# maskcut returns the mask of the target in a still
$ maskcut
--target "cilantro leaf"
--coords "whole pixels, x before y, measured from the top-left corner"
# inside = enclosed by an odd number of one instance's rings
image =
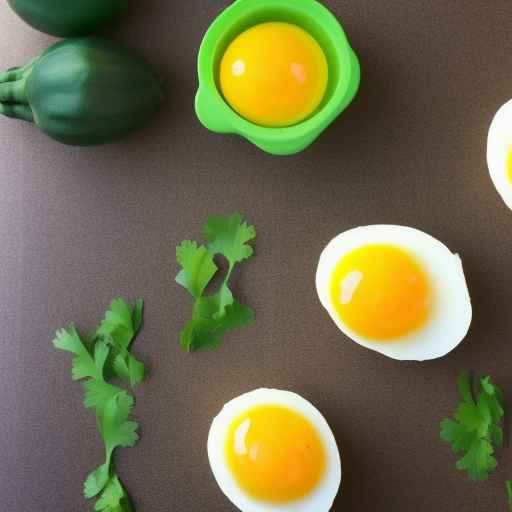
[[[441,422],[441,440],[451,443],[454,453],[466,452],[457,462],[456,467],[467,472],[470,479],[476,481],[486,480],[491,472],[497,467],[497,462],[494,456],[495,447],[501,447],[503,443],[503,430],[500,423],[504,415],[502,395],[500,390],[492,384],[488,376],[479,380],[480,390],[476,399],[472,391],[469,372],[465,372],[457,379],[458,388],[463,400],[459,405],[454,415],[454,420],[446,419]]]
[[[125,381],[130,382],[133,388],[143,381],[146,375],[146,369],[143,363],[137,360],[133,355],[129,354],[121,355],[123,354],[119,354],[114,358],[113,368],[118,377]]]
[[[482,481],[487,479],[489,475],[497,466],[497,461],[493,456],[494,450],[490,442],[484,439],[477,438],[475,437],[468,450],[465,456],[458,461],[456,467],[460,470],[467,470],[469,478],[474,481]]]
[[[242,305],[235,301],[230,305],[225,308],[225,313],[221,318],[215,319],[198,316],[192,319],[180,334],[180,345],[184,350],[191,351],[201,348],[218,348],[222,341],[222,337],[227,331],[237,327],[249,325],[254,322],[254,314],[252,310]]]
[[[133,398],[123,390],[118,390],[118,392],[108,398],[108,393],[102,398],[108,400],[105,402],[101,402],[101,407],[97,409],[97,416],[98,426],[105,445],[105,462],[90,474],[87,478],[84,485],[84,494],[86,498],[92,498],[101,492],[108,483],[113,451],[118,447],[133,447],[136,443],[139,437],[136,431],[138,427],[137,423],[128,419],[134,404]]]
[[[94,510],[98,512],[134,512],[128,496],[125,490],[121,484],[117,475],[115,473],[105,487],[101,496],[97,502]]]
[[[121,392],[113,396],[104,406],[102,413],[98,418],[99,428],[105,443],[107,461],[110,461],[113,452],[116,447],[133,447],[139,438],[136,432],[138,425],[136,422],[127,420],[133,408],[134,402],[133,397],[123,390]]]
[[[186,288],[195,299],[200,297],[218,269],[213,260],[213,254],[204,246],[198,246],[196,242],[188,241],[184,241],[177,247],[176,254],[177,260],[182,269],[176,278],[176,282]]]
[[[469,431],[474,431],[478,433],[478,435],[483,437],[487,435],[490,425],[490,418],[488,415],[484,415],[482,410],[475,404],[462,403],[455,414],[455,419]]]
[[[509,508],[512,509],[512,480],[506,481],[507,500],[508,502]]]
[[[88,408],[96,407],[97,411],[101,411],[104,405],[115,395],[123,390],[105,381],[103,375],[103,370],[110,352],[110,346],[103,340],[97,340],[94,350],[94,364],[100,372],[98,378],[88,380],[83,384],[85,390],[84,405]]]
[[[52,344],[58,349],[70,352],[76,355],[72,364],[72,376],[73,380],[80,380],[86,378],[99,379],[103,379],[103,365],[101,361],[97,364],[95,360],[80,338],[79,334],[72,323],[67,329],[61,329],[56,332],[56,336]]]
[[[104,463],[88,475],[85,481],[84,486],[84,495],[86,499],[90,499],[98,495],[105,487],[109,481],[110,475],[110,464]]]
[[[111,358],[112,358],[111,369],[117,377],[124,381],[129,382],[133,388],[144,380],[146,373],[146,367],[132,355],[129,351],[131,345],[142,324],[143,304],[143,299],[137,299],[133,308],[130,308],[120,297],[112,301],[110,308],[106,313],[104,319],[101,323],[96,332],[96,337],[107,340],[113,347]]]
[[[481,380],[481,385],[484,392],[479,398],[479,403],[481,408],[485,408],[491,416],[493,421],[496,423],[500,421],[504,416],[503,401],[503,397],[500,389],[490,383],[490,377],[486,377]]]
[[[102,380],[90,380],[84,383],[85,394],[84,401],[85,408],[95,408],[101,413],[104,407],[111,399],[113,397],[122,391],[120,388]]]
[[[253,240],[256,236],[255,228],[242,221],[240,214],[236,213],[230,217],[226,218],[218,216],[210,217],[207,221],[204,227],[205,235],[209,243],[208,247],[211,253],[216,254],[222,254],[228,261],[231,267],[238,263],[251,257],[253,253],[253,249],[247,242]]]
[[[180,334],[180,344],[183,349],[189,351],[206,348],[216,348],[221,344],[223,336],[228,330],[253,323],[255,313],[235,300],[228,284],[235,265],[251,257],[254,249],[247,243],[255,238],[256,234],[255,228],[244,222],[239,214],[235,214],[230,217],[209,217],[204,226],[205,235],[209,243],[207,247],[199,246],[196,242],[186,241],[179,245],[176,252],[178,263],[182,268],[175,280],[186,289],[195,299],[192,317]],[[223,255],[229,263],[229,269],[217,293],[207,296],[203,295],[207,286],[213,278],[218,269],[214,262],[214,257],[217,253]]]
[[[470,372],[465,371],[458,377],[457,382],[457,386],[461,395],[463,399],[466,403],[474,404],[474,401],[471,389],[471,381]]]
[[[114,369],[114,374],[131,382],[132,386],[142,380],[145,374],[145,367],[130,354],[129,349],[132,342],[142,325],[143,299],[138,299],[132,309],[121,299],[115,299],[112,303],[95,335],[83,341],[73,325],[57,331],[53,344],[57,348],[74,354],[72,375],[75,380],[85,379],[83,385],[85,390],[84,405],[88,408],[95,408],[97,424],[105,446],[105,462],[87,476],[84,486],[84,496],[89,499],[101,494],[94,510],[108,512],[133,512],[132,505],[113,468],[113,453],[117,447],[133,447],[139,439],[137,432],[138,424],[129,419],[134,405],[134,398],[124,390],[108,382],[108,377],[113,375],[109,368]]]
[[[500,426],[492,425],[490,431],[490,439],[494,446],[499,448],[503,447],[503,439],[504,437],[503,430]]]
[[[143,316],[144,300],[141,298],[137,298],[134,305],[132,315],[132,323],[134,332],[134,336],[136,336],[141,328],[143,323]]]
[[[469,450],[475,434],[467,430],[465,426],[446,418],[441,424],[441,436],[442,440],[452,443],[452,449],[454,453],[457,453],[464,450],[464,451]]]

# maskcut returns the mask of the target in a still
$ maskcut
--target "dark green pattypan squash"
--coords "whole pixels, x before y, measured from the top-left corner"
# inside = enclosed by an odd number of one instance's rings
[[[124,136],[140,126],[158,110],[163,98],[160,80],[149,64],[143,59],[121,46],[98,38],[89,37],[61,41],[48,49],[37,58],[23,67],[11,69],[0,75],[0,113],[7,116],[33,122],[47,135],[60,142],[72,145],[91,145],[111,142]]]
[[[86,35],[90,34],[116,17],[127,4],[129,0],[8,0],[9,4],[16,13],[31,26],[43,32],[60,37],[70,37]]]

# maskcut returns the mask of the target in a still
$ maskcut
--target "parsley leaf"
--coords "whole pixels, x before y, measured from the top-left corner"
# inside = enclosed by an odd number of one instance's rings
[[[211,217],[205,222],[204,231],[209,245],[200,245],[192,241],[184,241],[178,247],[176,253],[177,261],[182,269],[176,277],[176,282],[188,290],[195,300],[192,317],[180,334],[180,344],[183,349],[189,351],[208,348],[216,348],[220,346],[224,334],[231,329],[251,324],[254,320],[254,312],[234,299],[233,294],[229,287],[229,281],[236,265],[253,256],[253,248],[247,243],[256,237],[255,228],[244,222],[239,214],[235,214],[230,217]],[[206,296],[202,295],[218,270],[213,257],[218,254],[224,256],[229,264],[228,272],[216,293]]]
[[[467,471],[469,478],[476,481],[486,480],[491,472],[497,467],[497,462],[494,456],[494,447],[501,447],[503,442],[503,431],[501,424],[504,415],[503,404],[503,398],[500,390],[492,384],[489,377],[480,379],[480,391],[476,399],[472,392],[469,372],[465,372],[457,379],[458,388],[463,400],[459,405],[454,415],[455,421],[446,419],[441,422],[441,439],[452,444],[452,450],[456,453],[465,452],[455,466],[460,470]]]
[[[508,504],[510,509],[512,509],[512,480],[508,480],[510,481],[506,481],[506,487]]]

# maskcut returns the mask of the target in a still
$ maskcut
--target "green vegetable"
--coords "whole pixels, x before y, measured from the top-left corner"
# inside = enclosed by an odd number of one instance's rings
[[[217,348],[221,343],[222,337],[228,330],[251,324],[254,319],[254,312],[249,308],[241,305],[233,296],[228,284],[235,266],[252,256],[254,250],[247,243],[256,237],[255,228],[242,221],[240,214],[235,214],[228,218],[220,217],[210,217],[204,227],[205,236],[209,243],[205,246],[192,241],[184,241],[178,247],[176,253],[178,263],[182,268],[175,281],[188,290],[195,300],[192,318],[181,332],[180,343],[183,349],[190,351],[205,348]],[[217,293],[204,296],[205,289],[219,270],[213,259],[218,253],[227,259],[229,266],[228,271]]]
[[[143,302],[141,298],[137,300],[132,311],[122,299],[118,298],[113,300],[109,309],[106,313],[105,318],[96,331],[96,337],[102,337],[108,340],[111,346],[112,362],[114,373],[123,380],[130,383],[132,387],[137,386],[144,379],[145,373],[145,366],[135,358],[129,351],[130,347],[142,324],[142,316]]]
[[[105,461],[87,477],[84,486],[84,494],[87,500],[100,495],[94,510],[106,512],[132,512],[133,509],[128,496],[119,479],[112,460],[115,449],[119,447],[133,447],[139,439],[137,432],[138,424],[128,419],[134,406],[134,398],[123,389],[108,382],[107,375],[130,381],[133,385],[140,382],[146,373],[143,364],[137,361],[137,366],[141,367],[134,382],[129,372],[126,374],[123,366],[120,372],[116,361],[120,357],[129,369],[136,359],[128,352],[131,343],[142,324],[143,300],[138,298],[132,310],[122,299],[114,299],[102,323],[88,342],[83,342],[73,324],[57,331],[53,344],[57,348],[74,354],[72,366],[72,379],[85,381],[83,385],[85,391],[84,406],[95,409],[98,427],[105,446]],[[111,359],[113,363],[108,371]]]
[[[503,436],[502,421],[504,416],[503,397],[499,388],[492,384],[489,377],[480,379],[480,390],[475,400],[472,392],[469,372],[464,372],[458,379],[458,387],[463,400],[459,405],[454,415],[454,420],[446,419],[441,422],[441,438],[452,444],[452,448],[455,453],[464,452],[464,456],[458,460],[456,465],[457,469],[467,471],[469,478],[475,481],[486,480],[491,472],[498,466],[494,454],[495,448],[503,446]]]
[[[0,114],[35,123],[45,134],[62,143],[73,145],[91,145],[107,143],[123,137],[142,125],[160,106],[163,96],[159,79],[146,61],[119,45],[97,38],[89,37],[62,41],[50,47],[37,58],[21,68],[13,68],[0,75]]]
[[[23,20],[33,27],[43,32],[60,37],[70,37],[90,34],[116,17],[127,6],[128,0],[7,0],[11,7]]]

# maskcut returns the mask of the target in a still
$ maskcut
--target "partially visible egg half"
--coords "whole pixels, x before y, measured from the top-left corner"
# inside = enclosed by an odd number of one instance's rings
[[[372,225],[352,229],[341,234],[332,240],[321,254],[316,276],[316,287],[321,302],[341,331],[358,344],[397,360],[427,360],[442,357],[454,349],[465,337],[469,329],[472,317],[472,307],[460,257],[452,252],[443,244],[426,233],[409,227],[389,225]]]
[[[494,118],[489,129],[487,147],[487,158],[488,166],[491,178],[498,192],[501,196],[508,207],[512,209],[512,100],[510,100],[499,109]]]
[[[208,457],[216,481],[227,498],[242,512],[328,512],[331,508],[341,482],[341,465],[339,453],[333,433],[321,413],[309,402],[295,393],[273,389],[259,389],[239,396],[227,403],[213,421],[208,438]]]

